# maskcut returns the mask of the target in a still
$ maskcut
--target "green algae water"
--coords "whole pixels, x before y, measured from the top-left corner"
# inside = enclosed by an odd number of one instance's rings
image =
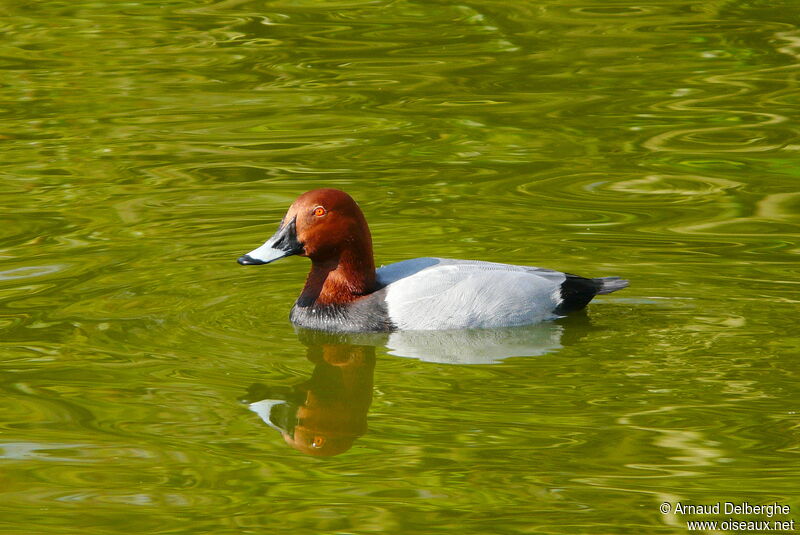
[[[177,0],[118,2],[4,2],[0,9],[0,448],[0,534],[380,533],[541,534],[688,533],[687,521],[719,521],[709,532],[729,533],[722,521],[800,521],[800,335],[797,328],[800,291],[800,9],[795,1],[588,0],[495,2]],[[523,329],[374,336],[331,336],[294,330],[286,318],[308,271],[308,260],[295,257],[268,266],[242,268],[234,260],[267,239],[296,195],[319,186],[344,189],[358,200],[371,226],[378,265],[425,255],[544,266],[586,276],[623,276],[630,288],[595,300],[586,314]],[[786,505],[788,513],[725,512],[725,502]],[[720,514],[687,514],[677,504],[712,505],[723,503]]]

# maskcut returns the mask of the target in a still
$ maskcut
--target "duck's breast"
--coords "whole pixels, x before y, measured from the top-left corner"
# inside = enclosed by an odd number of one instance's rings
[[[382,267],[377,272],[379,284],[385,285],[384,290],[389,319],[398,329],[409,330],[457,329],[466,328],[489,328],[530,324],[557,317],[554,311],[561,302],[560,288],[567,276],[560,272],[538,268],[486,262],[432,258],[419,258]]]

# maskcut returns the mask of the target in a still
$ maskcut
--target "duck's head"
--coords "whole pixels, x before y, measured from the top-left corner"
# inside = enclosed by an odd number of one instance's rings
[[[291,255],[307,256],[315,263],[339,259],[342,253],[347,251],[372,258],[371,236],[364,215],[352,197],[343,191],[335,189],[317,189],[305,193],[296,199],[287,212],[275,234],[261,246],[238,258],[239,264],[246,265],[266,264]]]

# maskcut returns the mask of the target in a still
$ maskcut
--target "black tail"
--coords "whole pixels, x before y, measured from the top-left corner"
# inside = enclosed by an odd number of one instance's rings
[[[564,315],[583,308],[590,302],[595,295],[602,294],[607,294],[624,288],[628,286],[629,282],[618,277],[603,277],[590,279],[570,274],[566,274],[566,279],[561,285],[560,292],[561,302],[553,312],[558,315]]]

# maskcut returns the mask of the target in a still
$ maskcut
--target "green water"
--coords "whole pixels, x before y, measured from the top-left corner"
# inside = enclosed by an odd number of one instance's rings
[[[375,533],[546,534],[687,533],[686,520],[766,519],[765,515],[684,516],[659,512],[660,503],[779,502],[793,510],[776,518],[800,521],[800,336],[798,332],[800,205],[800,9],[796,1],[621,1],[415,2],[402,0],[77,2],[4,2],[0,9],[0,389],[0,532],[20,534]],[[326,337],[296,332],[286,319],[309,266],[302,257],[245,269],[234,261],[269,236],[296,195],[318,186],[344,188],[359,201],[371,225],[378,265],[420,256],[467,258],[542,266],[590,276],[620,275],[631,280],[630,289],[596,299],[585,316],[518,330],[399,338]],[[269,426],[247,403],[277,402]]]

